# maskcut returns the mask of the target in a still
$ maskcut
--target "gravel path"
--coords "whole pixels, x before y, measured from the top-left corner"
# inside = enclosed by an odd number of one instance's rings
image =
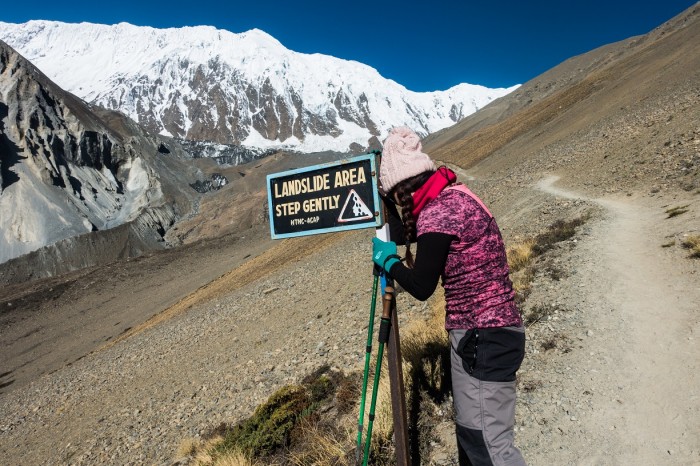
[[[595,200],[603,209],[602,218],[590,222],[569,250],[559,255],[558,264],[565,264],[568,277],[555,284],[536,283],[528,307],[551,303],[558,309],[543,325],[535,325],[530,329],[529,354],[521,378],[521,387],[531,388],[520,393],[518,438],[531,464],[700,464],[700,386],[698,341],[700,329],[700,292],[697,261],[686,259],[675,250],[660,247],[676,226],[666,216],[661,205],[647,200],[644,205],[625,198]],[[555,176],[539,183],[539,188],[558,197],[579,198],[576,194],[557,188]],[[555,348],[543,351],[541,344],[556,341]]]

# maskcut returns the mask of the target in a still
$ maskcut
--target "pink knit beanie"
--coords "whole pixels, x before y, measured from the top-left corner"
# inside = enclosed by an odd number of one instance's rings
[[[408,127],[398,127],[392,129],[383,144],[380,168],[380,180],[383,190],[388,192],[401,181],[427,171],[436,170],[435,165],[428,155],[422,152],[422,145],[419,136]]]

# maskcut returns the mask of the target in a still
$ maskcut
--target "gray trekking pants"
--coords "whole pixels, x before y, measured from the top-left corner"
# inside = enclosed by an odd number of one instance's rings
[[[520,466],[526,464],[520,452],[514,445],[514,431],[516,388],[515,375],[524,357],[525,336],[523,327],[504,327],[500,328],[463,330],[449,330],[451,349],[451,368],[457,439],[460,465],[483,466]]]

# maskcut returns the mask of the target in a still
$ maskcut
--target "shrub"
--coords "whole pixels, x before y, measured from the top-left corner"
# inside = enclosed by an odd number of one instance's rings
[[[527,312],[524,316],[524,322],[526,326],[528,326],[546,319],[557,311],[562,310],[558,306],[550,304],[541,304],[534,307]]]
[[[532,281],[535,275],[535,259],[549,250],[557,243],[568,239],[574,236],[578,227],[582,225],[590,218],[590,214],[585,214],[571,221],[559,220],[554,223],[544,232],[538,235],[534,239],[530,239],[511,245],[507,248],[507,254],[508,262],[511,273],[510,278],[513,284],[517,304],[522,305],[530,294]],[[550,267],[547,272],[552,280],[559,280],[565,276],[564,272],[560,269]]]
[[[556,243],[570,239],[575,235],[577,228],[585,223],[589,219],[588,215],[586,215],[569,221],[559,220],[552,224],[547,231],[536,236],[533,251],[536,255],[540,255],[552,248]]]
[[[220,454],[232,450],[240,450],[253,458],[270,454],[288,445],[289,435],[297,420],[311,404],[311,398],[308,392],[303,386],[284,386],[273,394],[265,404],[259,406],[255,411],[252,417],[228,429],[224,437],[224,442],[215,447]]]
[[[682,241],[683,248],[689,249],[691,253],[689,257],[694,258],[700,258],[700,235],[694,235],[688,237]]]
[[[334,401],[337,393],[343,393],[342,406],[346,412],[352,410],[353,402],[348,399],[352,393],[357,393],[358,389],[352,386],[351,378],[331,371],[328,366],[323,366],[302,380],[301,384],[284,386],[271,395],[265,403],[257,407],[252,416],[234,425],[223,423],[204,436],[205,442],[187,441],[183,442],[178,452],[179,456],[186,455],[193,459],[195,465],[230,465],[251,466],[258,460],[262,464],[274,464],[276,456],[287,455],[298,460],[295,464],[344,464],[344,459],[338,457],[338,443],[347,437],[334,418],[334,423],[325,423],[320,412],[327,411]],[[317,437],[322,433],[328,439],[318,447]],[[301,453],[308,449],[311,456]],[[317,445],[312,449],[311,444]]]
[[[533,248],[535,241],[531,239],[517,243],[507,248],[507,254],[508,264],[511,272],[516,272],[527,266],[530,262],[534,255]]]

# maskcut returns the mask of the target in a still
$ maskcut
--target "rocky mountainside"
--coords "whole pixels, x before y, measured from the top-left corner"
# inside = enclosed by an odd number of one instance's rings
[[[184,139],[254,147],[259,149],[284,148],[305,152],[362,150],[382,139],[392,126],[407,125],[426,135],[451,125],[513,89],[491,89],[462,83],[448,90],[422,93],[410,91],[396,82],[384,78],[374,69],[363,64],[318,54],[302,54],[291,51],[263,31],[253,30],[238,34],[209,27],[192,27],[176,29],[156,29],[123,23],[111,26],[84,23],[76,24],[42,21],[31,21],[23,24],[0,23],[0,38],[16,49],[62,87],[89,102],[124,113],[152,132]]]
[[[0,238],[0,263],[49,245],[55,245],[53,250],[41,255],[45,271],[94,264],[95,254],[107,254],[111,258],[124,257],[155,246],[178,217],[191,210],[195,196],[182,191],[180,186],[196,176],[195,170],[184,165],[182,151],[178,154],[174,142],[172,151],[123,116],[91,106],[55,85],[42,73],[5,43],[0,42],[0,213],[2,228]],[[88,235],[113,229],[108,235],[131,237],[115,250],[102,243],[106,235]]]

